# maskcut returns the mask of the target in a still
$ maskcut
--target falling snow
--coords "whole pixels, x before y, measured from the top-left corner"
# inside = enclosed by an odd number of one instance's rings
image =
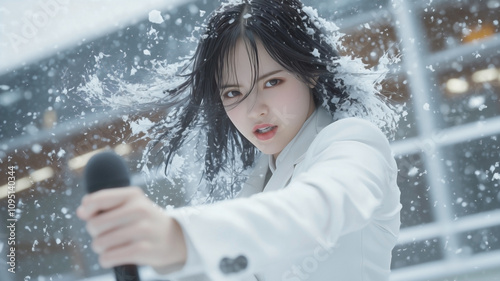
[[[18,179],[32,174],[29,181],[19,181],[18,185],[27,184],[16,210],[16,217],[24,223],[18,230],[23,236],[24,248],[34,260],[44,257],[44,266],[53,273],[77,252],[85,250],[78,258],[90,259],[90,245],[82,233],[83,226],[75,215],[75,209],[82,195],[81,170],[72,171],[66,163],[77,155],[101,148],[97,143],[103,143],[111,147],[115,145],[107,136],[117,134],[123,142],[153,140],[162,130],[152,128],[158,124],[157,112],[138,117],[132,113],[145,104],[163,104],[167,95],[163,92],[184,80],[176,76],[188,65],[193,46],[203,29],[203,25],[195,26],[208,13],[197,3],[191,3],[185,9],[192,19],[176,11],[145,10],[137,24],[124,27],[112,34],[79,35],[73,50],[66,50],[66,45],[53,41],[49,47],[39,46],[51,57],[41,58],[34,64],[27,63],[0,82],[0,109],[10,115],[1,121],[0,163],[4,164],[13,157],[28,158],[27,164],[16,167]],[[480,5],[472,3],[461,12],[471,15],[451,23],[452,14],[433,1],[427,0],[419,11],[412,7],[411,15],[423,14],[425,25],[433,26],[426,35],[425,42],[416,36],[407,40],[420,51],[430,49],[430,56],[420,58],[421,69],[429,78],[449,74],[468,83],[466,92],[455,94],[440,91],[446,81],[431,80],[429,89],[418,89],[431,94],[422,102],[416,99],[411,84],[418,72],[403,68],[408,56],[399,39],[388,43],[387,36],[402,27],[396,16],[386,30],[375,20],[365,23],[356,22],[356,29],[363,31],[358,43],[367,48],[363,58],[356,57],[359,50],[349,44],[350,33],[346,37],[334,23],[321,18],[313,7],[304,7],[314,26],[303,26],[309,36],[322,36],[323,41],[333,46],[342,54],[336,61],[341,65],[336,71],[345,82],[345,86],[362,103],[339,106],[336,117],[359,116],[372,121],[381,127],[396,127],[389,113],[395,109],[384,106],[379,97],[392,94],[405,101],[405,110],[399,112],[403,134],[393,144],[400,152],[398,182],[402,192],[403,207],[402,222],[408,226],[439,224],[436,213],[443,209],[456,221],[465,221],[473,214],[481,222],[482,212],[495,212],[500,204],[500,175],[498,130],[489,126],[488,120],[498,115],[498,74],[489,82],[474,82],[466,77],[472,68],[498,68],[498,60],[492,56],[491,41],[482,39],[466,45],[463,39],[476,33],[474,24],[490,28],[498,35],[499,20],[495,18],[480,17]],[[445,237],[438,232],[436,238],[420,240],[416,237],[406,245],[398,245],[393,254],[395,267],[405,267],[450,256],[458,260],[484,252],[498,251],[500,229],[492,227],[478,230],[465,231]],[[164,165],[156,166],[145,157],[131,164],[148,179],[157,177],[174,185],[186,185],[176,191],[154,188],[147,183],[152,198],[173,209],[172,196],[182,201],[194,194],[190,187],[201,187],[198,163],[200,155],[190,156],[195,149],[189,146],[185,155],[175,155],[171,172],[180,179],[163,178]],[[61,277],[38,276],[37,263],[19,275],[22,280],[53,280]],[[432,135],[421,138],[420,131],[426,131],[415,112],[431,115],[438,122],[426,125],[432,129]],[[38,45],[39,35],[52,32],[54,18],[48,18],[47,29],[37,26],[37,33],[28,44]],[[405,80],[394,89],[381,87],[381,83],[392,76]],[[73,264],[71,269],[79,274],[85,271],[100,272],[101,268],[96,262],[83,269]],[[458,59],[449,58],[443,62],[436,54],[466,50]],[[122,118],[124,128],[106,127],[114,113]],[[43,174],[45,167],[52,167],[55,177],[38,182],[33,179]],[[383,14],[393,7],[392,3],[376,5],[374,11],[386,20]],[[170,125],[178,116],[175,108],[160,121]],[[341,11],[319,10],[325,16],[343,18]],[[499,1],[482,1],[491,12],[500,7]],[[442,164],[443,171],[435,171],[426,166],[431,161]],[[192,204],[204,203],[204,196],[193,195]],[[456,144],[453,136],[475,135]],[[451,198],[435,198],[445,187]],[[317,35],[312,27],[318,27],[327,32],[329,36]],[[225,1],[222,6],[240,4],[242,0]],[[321,54],[317,48],[311,48],[309,53],[318,58]],[[193,132],[194,145],[197,137],[201,138],[202,132]],[[0,252],[9,246],[0,240]],[[51,257],[57,257],[58,265],[50,264]],[[18,17],[17,24],[23,27],[23,17]],[[71,134],[81,134],[78,139],[70,139]],[[247,13],[242,17],[249,20],[253,14]],[[228,180],[233,179],[229,174],[220,176]],[[388,44],[393,44],[396,51],[389,50]],[[69,254],[61,259],[62,250]],[[189,33],[177,36],[176,31]],[[231,18],[228,24],[234,24],[236,20]],[[14,28],[6,24],[5,31]],[[484,221],[492,219],[487,214]]]
[[[162,16],[160,11],[156,10],[153,10],[149,12],[149,21],[153,23],[160,24],[164,22],[164,20]]]
[[[312,51],[314,52],[311,52],[312,55],[319,58],[320,57],[320,53],[319,52],[316,48]]]

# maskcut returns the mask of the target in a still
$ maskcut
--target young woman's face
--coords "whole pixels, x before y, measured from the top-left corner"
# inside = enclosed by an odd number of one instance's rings
[[[259,65],[257,81],[252,89],[254,78],[253,63],[249,57],[244,41],[240,39],[235,46],[234,65],[224,68],[221,84],[221,99],[226,108],[227,115],[240,133],[261,151],[266,154],[272,154],[275,158],[295,136],[309,116],[314,112],[315,107],[312,95],[310,91],[310,86],[303,82],[294,74],[289,72],[278,63],[271,58],[261,43],[257,43]],[[241,100],[247,92],[251,92],[248,97],[235,106],[228,106]]]

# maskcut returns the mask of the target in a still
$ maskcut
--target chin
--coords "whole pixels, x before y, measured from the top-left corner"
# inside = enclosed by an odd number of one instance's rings
[[[264,148],[260,147],[262,148],[257,147],[263,154],[270,155],[275,155],[282,151],[281,150],[269,148]]]

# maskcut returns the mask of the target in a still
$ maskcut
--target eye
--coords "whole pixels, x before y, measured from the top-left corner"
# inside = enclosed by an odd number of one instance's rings
[[[265,87],[272,87],[281,83],[282,81],[279,79],[272,79],[270,80],[265,83]]]
[[[235,90],[232,90],[225,92],[221,95],[221,99],[224,106],[229,106],[237,104],[241,99],[243,96],[244,95],[240,92]]]
[[[226,92],[221,96],[225,99],[229,99],[234,98],[240,95],[241,95],[241,93],[237,91],[230,91]]]

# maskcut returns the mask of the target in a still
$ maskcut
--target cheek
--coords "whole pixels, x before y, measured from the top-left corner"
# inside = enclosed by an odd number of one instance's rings
[[[305,85],[301,85],[301,87],[296,89],[295,98],[298,102],[297,103],[298,107],[303,109],[307,111],[309,110],[310,104],[312,101],[312,94],[310,88]]]
[[[280,95],[276,95],[274,102],[277,106],[283,110],[287,110],[290,113],[299,113],[304,109],[308,108],[309,100],[311,97],[309,90],[305,88],[301,85],[296,86],[298,87],[289,87],[281,91]]]
[[[234,126],[239,130],[241,129],[243,117],[242,119],[240,112],[237,107],[230,110],[227,110],[226,113],[228,117]]]

